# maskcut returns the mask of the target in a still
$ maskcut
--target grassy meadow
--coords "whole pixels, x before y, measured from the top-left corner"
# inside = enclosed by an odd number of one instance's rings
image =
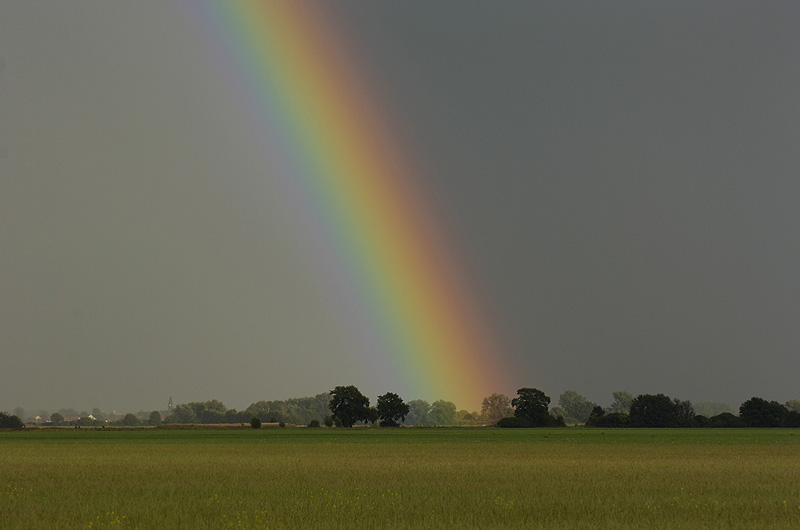
[[[549,529],[578,528],[800,528],[800,431],[785,429],[710,429],[606,430],[581,428],[545,429],[288,429],[264,429],[142,430],[50,429],[0,432],[0,529],[125,529],[400,528]]]

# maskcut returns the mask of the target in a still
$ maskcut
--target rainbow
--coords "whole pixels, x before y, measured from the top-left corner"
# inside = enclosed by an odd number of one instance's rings
[[[330,281],[337,281],[353,317],[351,324],[367,354],[383,356],[405,388],[390,391],[403,392],[406,399],[447,399],[462,407],[478,408],[482,398],[494,392],[508,392],[512,382],[508,359],[471,287],[458,258],[419,185],[423,173],[400,147],[365,74],[355,60],[324,2],[246,0],[202,3],[199,15],[214,41],[225,76],[236,85],[268,153],[271,164],[286,182],[289,194],[312,227],[316,250],[325,259]]]

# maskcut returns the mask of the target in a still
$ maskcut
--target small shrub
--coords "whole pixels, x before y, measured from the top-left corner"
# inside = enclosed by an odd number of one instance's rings
[[[261,428],[262,424],[262,423],[261,419],[257,416],[252,416],[254,417],[250,420],[250,424],[252,428],[257,429]]]
[[[319,420],[315,419],[313,421],[312,419],[308,425],[308,427],[312,428],[316,428],[320,427],[320,424]]]
[[[281,421],[280,423],[279,421],[279,427],[281,428],[285,428],[286,426],[285,422]]]
[[[324,425],[327,427],[331,427],[334,425],[334,421],[332,416],[329,415],[324,418]]]

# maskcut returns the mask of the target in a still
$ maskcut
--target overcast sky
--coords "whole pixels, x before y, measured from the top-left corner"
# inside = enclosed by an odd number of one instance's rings
[[[540,388],[554,399],[570,388],[606,406],[616,389],[737,405],[752,396],[783,401],[800,398],[800,95],[800,5],[796,2],[426,2],[336,2],[330,9],[395,127],[404,150],[425,168],[425,188],[452,237],[521,369],[523,385]],[[10,2],[0,4],[0,362],[0,408],[163,409],[171,394],[177,403],[216,398],[240,410],[255,401],[313,395],[339,384],[356,384],[374,400],[391,378],[375,370],[353,377],[356,357],[320,298],[319,280],[304,263],[303,245],[286,226],[287,207],[276,187],[264,179],[259,146],[241,122],[219,65],[213,64],[187,9],[166,2]]]

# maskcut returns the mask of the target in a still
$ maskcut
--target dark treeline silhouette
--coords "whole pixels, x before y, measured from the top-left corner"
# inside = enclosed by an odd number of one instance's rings
[[[741,404],[738,417],[727,411],[710,416],[696,414],[691,402],[671,398],[663,394],[644,394],[634,397],[629,392],[614,392],[614,403],[607,409],[589,401],[575,391],[566,391],[560,398],[558,407],[547,409],[551,399],[541,391],[533,388],[518,389],[518,397],[511,401],[515,415],[502,418],[497,423],[497,427],[533,427],[566,425],[564,416],[568,416],[572,423],[583,423],[588,426],[609,428],[626,427],[655,428],[674,427],[782,427],[795,428],[800,427],[800,402],[793,400],[783,404],[754,397]]]
[[[600,407],[594,408],[586,425],[597,427],[714,427],[723,428],[746,427],[784,427],[795,428],[800,427],[800,412],[774,401],[768,401],[754,396],[740,405],[738,417],[728,411],[710,417],[696,414],[690,401],[671,399],[663,394],[652,395],[643,393],[634,399],[627,414],[619,412],[608,413]]]
[[[552,399],[540,390],[528,387],[519,389],[514,399],[496,393],[483,399],[481,412],[458,410],[453,402],[439,400],[432,403],[419,399],[406,402],[397,394],[390,392],[378,397],[376,406],[370,406],[369,400],[353,385],[341,386],[316,396],[272,401],[257,401],[242,411],[229,409],[219,400],[179,404],[162,415],[160,411],[130,413],[106,419],[102,411],[94,409],[92,414],[84,413],[78,418],[66,418],[62,412],[75,413],[70,408],[54,413],[45,424],[56,426],[156,426],[164,424],[251,424],[271,423],[318,426],[345,426],[377,424],[384,427],[407,426],[444,426],[553,427],[571,425],[608,428],[625,427],[709,427],[724,428],[747,427],[800,427],[800,400],[791,400],[783,404],[754,396],[740,405],[738,415],[725,403],[701,403],[697,405],[661,394],[642,394],[637,396],[625,391],[613,392],[614,401],[604,408],[572,390],[561,393],[557,406],[549,407]],[[24,424],[19,415],[0,412],[0,428],[22,428]]]

